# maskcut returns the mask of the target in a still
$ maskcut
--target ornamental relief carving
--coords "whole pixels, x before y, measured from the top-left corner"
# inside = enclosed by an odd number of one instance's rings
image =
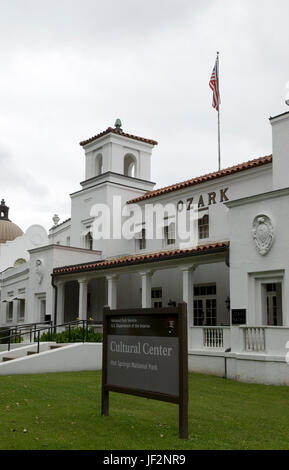
[[[44,276],[44,264],[42,260],[41,259],[37,259],[35,264],[36,266],[35,270],[37,278],[38,278],[38,283],[41,284]]]
[[[256,249],[260,255],[266,255],[270,250],[272,246],[274,239],[274,228],[271,219],[267,215],[261,214],[255,217],[253,223],[252,234],[255,244]]]

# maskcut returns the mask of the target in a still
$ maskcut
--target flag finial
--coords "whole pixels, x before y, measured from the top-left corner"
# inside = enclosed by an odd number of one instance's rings
[[[115,124],[115,129],[121,131],[122,131],[122,123],[120,119],[118,119],[120,118],[116,119]]]

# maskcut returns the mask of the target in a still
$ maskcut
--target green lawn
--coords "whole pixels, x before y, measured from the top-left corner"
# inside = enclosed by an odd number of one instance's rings
[[[189,440],[179,440],[178,435],[178,409],[176,405],[115,393],[110,393],[110,417],[100,417],[101,383],[101,372],[80,372],[56,374],[0,376],[0,449],[88,449],[132,449],[176,450],[191,449],[289,449],[289,387],[280,387],[246,384],[204,375],[189,374],[189,428],[190,436]]]

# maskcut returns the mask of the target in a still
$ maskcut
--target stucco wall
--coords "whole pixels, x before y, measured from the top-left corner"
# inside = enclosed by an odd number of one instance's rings
[[[229,220],[230,224],[230,285],[231,307],[235,309],[247,308],[247,323],[253,325],[264,324],[264,315],[262,319],[260,294],[258,280],[269,282],[279,278],[282,283],[283,325],[289,326],[289,271],[288,217],[289,194],[273,193],[270,198],[255,201],[251,199],[247,204],[231,207]],[[271,219],[274,230],[274,240],[271,250],[263,256],[257,251],[252,234],[252,225],[255,217],[264,214]]]

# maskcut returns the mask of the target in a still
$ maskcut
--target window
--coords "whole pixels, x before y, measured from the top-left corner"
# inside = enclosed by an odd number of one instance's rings
[[[18,319],[19,321],[23,321],[25,316],[25,299],[20,299],[19,302],[19,308]]]
[[[45,321],[46,309],[46,299],[40,299],[40,322],[44,322]]]
[[[67,236],[66,239],[66,245],[69,246],[70,246],[70,236]]]
[[[210,215],[206,214],[202,217],[199,217],[198,220],[198,233],[199,239],[204,239],[209,237],[209,216]]]
[[[9,301],[11,302],[8,302],[7,307],[7,312],[6,321],[8,322],[12,322],[13,320],[13,301]]]
[[[214,284],[210,285],[204,285],[194,286],[194,296],[205,296],[216,295],[216,285]]]
[[[164,232],[165,244],[167,245],[171,245],[175,244],[176,239],[175,228],[175,224],[176,223],[172,222],[167,225],[164,226]]]
[[[216,296],[216,287],[215,283],[210,285],[202,285],[194,286],[194,326],[215,326],[217,322]]]
[[[153,308],[162,308],[162,288],[160,287],[156,287],[151,289],[151,293],[152,303]]]
[[[266,287],[267,292],[276,292],[276,283],[270,283],[272,284],[267,284]]]
[[[139,249],[142,250],[146,248],[146,231],[147,230],[143,229],[141,231],[141,238],[139,238]]]
[[[26,260],[23,258],[18,258],[14,263],[14,267],[17,267],[21,265],[22,264],[26,263]]]
[[[137,240],[136,245],[136,250],[141,250],[146,249],[146,229],[144,228],[144,224],[141,226],[142,225],[138,225],[135,229],[135,239]]]
[[[89,250],[93,250],[93,238],[91,232],[89,231],[85,237],[85,248]]]
[[[136,177],[136,160],[134,156],[130,154],[126,154],[124,158],[124,174],[125,176]]]

